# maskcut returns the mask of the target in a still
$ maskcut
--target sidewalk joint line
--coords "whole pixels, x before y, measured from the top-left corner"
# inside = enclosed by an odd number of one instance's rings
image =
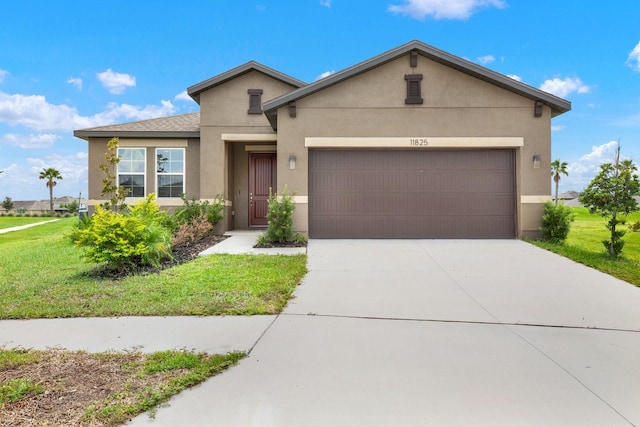
[[[247,356],[249,356],[253,350],[261,340],[264,336],[270,329],[278,318],[279,318],[280,314],[279,314],[275,316],[275,317],[260,335],[249,349],[247,352]]]
[[[566,329],[583,330],[604,331],[619,332],[640,333],[640,330],[616,328],[595,327],[583,326],[559,325],[538,324],[532,323],[495,322],[485,321],[461,320],[433,319],[409,318],[390,317],[368,316],[344,315],[309,313],[305,314],[301,313],[282,313],[279,315],[318,317],[339,318],[351,319],[372,320],[401,321],[436,323],[468,324],[498,326],[515,326],[543,328]]]

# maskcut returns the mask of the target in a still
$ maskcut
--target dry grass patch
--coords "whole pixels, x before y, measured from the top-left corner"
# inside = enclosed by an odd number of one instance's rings
[[[92,354],[82,351],[68,351],[60,349],[52,349],[44,351],[15,349],[0,351],[0,388],[5,387],[9,395],[17,395],[18,399],[0,398],[0,426],[113,426],[122,424],[140,413],[150,410],[152,415],[157,407],[182,390],[197,384],[235,364],[243,357],[244,353],[231,353],[227,355],[211,355],[181,351],[170,351],[147,354],[135,351],[127,352],[112,352]],[[30,385],[34,389],[26,391],[20,384]]]

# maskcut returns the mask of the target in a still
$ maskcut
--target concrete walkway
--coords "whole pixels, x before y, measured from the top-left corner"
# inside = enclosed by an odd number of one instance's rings
[[[145,413],[131,421],[130,425],[177,426],[330,426],[623,426],[640,425],[640,289],[520,241],[348,240],[312,240],[308,245],[309,272],[284,313],[276,317],[74,319],[55,321],[0,321],[0,346],[8,335],[10,345],[47,346],[51,344],[116,348],[137,343],[149,350],[187,347],[213,351],[233,349],[250,351],[250,356],[228,371],[178,395],[151,420]],[[44,338],[58,330],[58,337]]]
[[[39,225],[41,225],[52,222],[59,221],[59,219],[55,219],[51,220],[46,221],[29,224],[18,226],[8,228],[0,229],[0,234],[8,233],[11,232],[25,229]]]

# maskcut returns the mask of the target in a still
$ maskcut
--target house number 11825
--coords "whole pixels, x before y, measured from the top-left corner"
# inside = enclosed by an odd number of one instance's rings
[[[426,138],[410,138],[409,141],[410,141],[410,145],[413,146],[419,147],[422,146],[427,146],[428,144],[428,139]]]

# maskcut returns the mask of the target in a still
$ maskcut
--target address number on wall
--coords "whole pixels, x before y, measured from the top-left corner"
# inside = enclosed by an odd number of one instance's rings
[[[423,147],[428,146],[428,139],[426,138],[410,138],[409,140],[410,146],[419,147]]]

